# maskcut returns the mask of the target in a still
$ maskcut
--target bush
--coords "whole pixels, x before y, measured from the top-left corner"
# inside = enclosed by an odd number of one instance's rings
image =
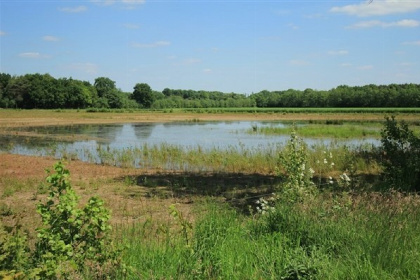
[[[0,227],[0,248],[1,256],[0,270],[3,270],[0,276],[17,276],[32,279],[71,279],[85,277],[97,279],[106,279],[115,278],[116,273],[121,264],[118,250],[114,248],[109,236],[111,228],[109,224],[110,215],[102,200],[96,197],[90,198],[86,206],[80,210],[78,206],[78,197],[72,188],[69,179],[70,172],[59,161],[54,167],[55,173],[46,178],[49,185],[49,194],[45,203],[39,203],[36,210],[41,216],[43,225],[36,230],[38,239],[36,240],[35,249],[32,253],[28,252],[27,239],[20,231],[20,226],[16,225],[10,234],[6,235],[2,227]]]
[[[384,127],[381,133],[382,139],[381,138],[383,153],[384,156],[381,164],[384,166],[384,174],[386,179],[390,184],[394,188],[405,191],[420,191],[420,139],[414,135],[413,131],[409,129],[407,124],[403,121],[398,124],[393,115],[391,118],[387,117]]]

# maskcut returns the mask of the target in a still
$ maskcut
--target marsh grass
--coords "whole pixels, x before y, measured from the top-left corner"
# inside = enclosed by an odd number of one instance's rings
[[[371,126],[359,124],[331,124],[327,125],[321,124],[311,124],[298,126],[295,129],[298,134],[303,137],[316,138],[323,137],[338,138],[336,139],[354,138],[358,139],[367,137],[380,138],[380,128],[377,126]],[[290,135],[290,134],[294,128],[292,126],[288,127],[276,127],[273,126],[269,127],[254,127],[247,132],[250,133],[257,133],[267,135]]]

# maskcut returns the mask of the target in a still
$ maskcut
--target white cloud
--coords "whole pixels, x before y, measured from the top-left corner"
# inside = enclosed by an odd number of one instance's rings
[[[97,65],[93,63],[88,62],[86,63],[73,63],[69,65],[69,68],[72,70],[89,74],[97,74],[98,72],[98,67]]]
[[[346,50],[336,50],[338,51],[331,50],[333,51],[328,51],[328,54],[331,55],[336,56],[343,55],[347,55],[349,52]]]
[[[420,21],[414,20],[405,19],[400,21],[392,22],[385,22],[377,20],[365,21],[357,23],[348,27],[349,28],[363,28],[380,27],[384,28],[393,27],[416,27],[420,25]]]
[[[202,70],[204,71],[202,72],[207,73],[211,73],[212,71],[212,69],[207,68]]]
[[[413,41],[403,42],[403,45],[413,45],[420,46],[420,40],[416,41]]]
[[[69,7],[59,8],[59,11],[70,13],[78,13],[87,11],[87,7],[85,6],[78,6],[76,7]]]
[[[292,23],[290,23],[286,25],[292,29],[296,30],[299,29],[299,26],[296,25]]]
[[[7,33],[3,31],[0,30],[0,36],[5,36]]]
[[[38,52],[23,52],[25,53],[21,53],[20,52],[19,57],[25,58],[36,59],[47,58],[51,57],[49,55],[45,55]]]
[[[411,1],[407,0],[403,1],[393,0],[373,0],[372,2],[368,1],[353,5],[348,5],[340,7],[334,7],[330,9],[330,12],[337,13],[342,13],[350,15],[362,17],[371,16],[378,16],[392,14],[404,13],[413,12],[420,9],[420,1]]]
[[[122,0],[123,3],[131,5],[136,4],[144,4],[145,2],[145,0]]]
[[[115,0],[91,0],[91,2],[101,5],[106,6],[111,5],[115,3]]]
[[[55,42],[60,40],[59,38],[54,36],[47,35],[42,37],[44,41],[48,41]]]
[[[166,46],[170,45],[171,43],[167,41],[155,41],[157,42],[149,43],[133,43],[132,46],[136,48],[153,48],[157,47]]]

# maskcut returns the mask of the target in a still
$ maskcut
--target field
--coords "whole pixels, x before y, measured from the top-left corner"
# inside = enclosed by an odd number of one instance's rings
[[[318,146],[308,151],[306,163],[314,169],[313,179],[314,191],[300,195],[286,191],[281,187],[287,183],[291,170],[272,154],[235,150],[228,153],[217,151],[182,151],[172,146],[160,146],[147,149],[150,165],[137,169],[128,163],[116,168],[111,161],[98,165],[67,158],[65,166],[69,169],[72,187],[80,197],[80,204],[85,204],[92,195],[99,196],[105,201],[105,207],[111,210],[112,239],[115,243],[125,246],[120,255],[128,268],[117,270],[116,278],[125,279],[420,279],[420,206],[420,198],[415,192],[395,190],[384,181],[382,174],[381,155],[377,150],[360,147],[354,150],[339,146]],[[96,112],[69,110],[48,111],[38,110],[0,110],[0,135],[11,135],[19,133],[18,127],[50,125],[188,121],[261,120],[302,121],[316,123],[319,131],[329,126],[347,122],[366,123],[373,122],[380,129],[384,122],[384,116],[394,114],[398,120],[405,120],[416,132],[420,118],[420,111],[416,109],[335,109],[237,110],[232,108],[221,110],[126,111]],[[41,221],[35,204],[46,199],[48,192],[45,169],[50,168],[58,160],[52,157],[34,157],[0,153],[0,220],[10,229],[19,224],[27,234],[31,249],[36,238],[35,228],[41,226]],[[146,156],[144,147],[140,152],[110,155],[131,162],[134,157]],[[165,169],[162,165],[170,159],[174,168]],[[85,278],[95,278],[86,272]],[[180,168],[180,162],[185,164],[186,168]],[[343,172],[350,178],[346,181]]]

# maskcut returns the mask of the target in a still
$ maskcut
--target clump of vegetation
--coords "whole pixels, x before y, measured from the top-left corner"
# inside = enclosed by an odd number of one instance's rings
[[[385,126],[381,133],[383,139],[381,139],[384,158],[382,162],[384,167],[384,173],[385,177],[392,187],[406,191],[420,191],[420,138],[418,137],[409,129],[407,124],[403,120],[398,124],[394,116],[390,118],[386,116],[386,121]]]
[[[5,234],[5,228],[0,230],[0,250],[2,255],[0,268],[3,276],[37,279],[66,279],[84,276],[99,279],[113,278],[121,265],[119,252],[114,246],[110,238],[111,227],[109,223],[110,215],[102,200],[96,197],[90,198],[86,206],[78,209],[78,197],[72,188],[69,179],[70,172],[59,161],[54,167],[55,172],[47,177],[49,193],[46,202],[37,204],[37,212],[41,215],[42,225],[37,231],[37,238],[34,250],[30,252],[26,236],[20,229],[20,224],[10,230],[9,235]]]
[[[315,185],[312,181],[312,177],[315,171],[308,165],[308,154],[306,145],[302,139],[297,136],[295,131],[292,131],[290,139],[280,156],[280,164],[283,168],[286,174],[286,181],[281,186],[281,191],[286,194],[293,201],[299,200],[309,194],[314,193],[315,189]]]

